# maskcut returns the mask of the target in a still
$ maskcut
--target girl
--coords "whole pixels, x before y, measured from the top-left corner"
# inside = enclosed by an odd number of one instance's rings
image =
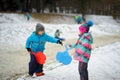
[[[93,23],[92,21],[87,21],[89,22],[85,23],[79,27],[79,31],[80,31],[79,37],[76,43],[77,44],[68,45],[72,48],[76,48],[74,56],[75,60],[78,60],[79,61],[79,65],[78,70],[79,70],[80,78],[82,80],[88,80],[88,72],[87,68],[88,66],[88,62],[90,58],[92,48],[91,44],[93,43],[93,39],[91,33],[89,31],[90,27],[94,24]]]

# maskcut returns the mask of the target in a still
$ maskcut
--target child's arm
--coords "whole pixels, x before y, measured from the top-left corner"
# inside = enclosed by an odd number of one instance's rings
[[[68,46],[72,48],[77,48],[77,45],[80,43],[79,38],[75,44],[72,44]]]
[[[56,43],[58,42],[58,39],[52,37],[46,34],[45,33],[46,40],[47,42]]]
[[[76,48],[78,46],[75,44],[70,44],[69,47],[72,48]]]
[[[45,35],[47,43],[48,42],[55,43],[63,45],[63,43],[59,40],[50,36],[46,34]]]

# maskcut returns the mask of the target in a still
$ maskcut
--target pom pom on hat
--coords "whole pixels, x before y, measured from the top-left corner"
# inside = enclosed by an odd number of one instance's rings
[[[90,25],[90,27],[94,25],[92,24],[94,24],[92,20],[89,20],[87,23],[89,27]]]

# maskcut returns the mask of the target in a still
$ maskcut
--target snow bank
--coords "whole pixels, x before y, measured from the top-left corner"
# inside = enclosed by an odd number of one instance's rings
[[[114,20],[112,16],[99,16],[99,15],[88,15],[88,16],[86,16],[87,20],[93,20],[94,21],[95,25],[94,25],[94,28],[92,29],[93,30],[93,32],[97,32],[99,30],[99,33],[101,31],[106,33],[106,32],[110,34],[114,34],[114,33],[120,33],[120,23],[117,23],[117,21]],[[94,29],[96,29],[94,30]],[[97,30],[95,31],[95,30]]]
[[[15,60],[14,59],[13,57],[16,56],[12,51],[17,51],[19,50],[21,51],[24,50],[25,43],[26,39],[34,30],[37,22],[40,22],[32,18],[28,22],[23,14],[8,14],[8,13],[0,13],[0,54],[10,55],[12,52],[14,55],[11,57],[8,60],[10,59],[13,63],[10,64],[16,64],[14,63]],[[115,78],[115,80],[117,80],[120,79],[118,76],[118,75],[120,75],[120,72],[117,66],[120,66],[120,62],[116,60],[119,59],[119,54],[118,54],[120,49],[117,44],[119,44],[119,43],[115,43],[115,44],[109,45],[104,48],[98,48],[93,51],[93,56],[91,57],[91,60],[89,65],[90,65],[90,68],[89,71],[90,71],[90,78],[91,78],[91,80],[103,80],[102,78],[106,78],[107,77],[109,79],[109,77],[112,76],[113,79]],[[77,71],[77,62],[76,61],[73,61],[73,63],[70,65],[61,67],[54,69],[53,71],[49,71],[46,69],[46,75],[47,77],[44,76],[39,78],[43,80],[61,80],[59,77],[59,76],[61,76],[62,80],[69,80],[70,77],[70,80],[79,80],[79,76]],[[111,33],[114,34],[114,33],[120,33],[120,27],[119,27],[119,24],[117,23],[112,18],[108,16],[106,17],[106,16],[101,17],[101,16],[91,16],[91,18],[90,19],[93,19],[93,21],[96,21],[94,26],[91,28],[92,33],[94,33],[94,34],[100,34],[100,35],[109,34]],[[78,30],[78,28],[80,25],[77,24],[46,24],[46,23],[42,23],[45,27],[46,28],[46,31],[49,35],[53,36],[56,29],[60,29],[62,31],[61,37],[65,37],[66,39],[73,39],[79,37],[77,36],[79,32]],[[4,66],[0,67],[2,71],[3,67],[7,68],[5,66],[6,66],[6,64],[8,64],[6,60],[4,65],[4,61],[2,61]],[[4,58],[6,59],[6,56],[0,56],[1,57],[1,60],[4,60]],[[56,63],[52,65],[51,63],[51,66],[53,66],[54,67],[54,65],[58,65],[59,66],[59,64],[57,64]],[[74,19],[71,20],[70,18],[69,23],[72,23],[72,22]],[[104,67],[101,67],[101,65],[105,65],[105,70],[104,70]],[[101,53],[106,54],[103,57]],[[108,59],[106,62],[106,59],[104,59],[104,57]],[[63,20],[63,19],[60,19],[60,17],[59,17],[59,20]],[[68,19],[64,19],[64,21],[68,20]],[[110,27],[107,27],[107,23]],[[108,64],[110,67],[106,67]],[[111,71],[111,73],[107,73],[110,72],[108,70],[110,70]],[[98,20],[103,20],[103,21],[98,21]],[[94,53],[99,53],[99,54],[94,54]],[[105,63],[102,63],[103,60]],[[40,80],[37,78],[34,79]],[[21,60],[25,60],[21,58]],[[97,75],[95,75],[97,71]],[[67,74],[63,74],[63,73],[67,73]],[[106,76],[104,76],[104,72]],[[2,75],[7,76],[5,74]],[[11,53],[9,53],[9,50]],[[110,55],[108,55],[108,52]],[[94,56],[97,56],[97,57],[94,57]],[[99,60],[102,59],[102,61]],[[19,63],[16,61],[16,63]],[[98,76],[100,79],[98,79]],[[110,47],[109,49],[108,47]],[[3,51],[5,51],[4,53]],[[113,54],[115,54],[114,56]],[[99,57],[98,59],[97,57]],[[96,60],[94,58],[96,58]],[[96,63],[95,61],[97,61]],[[113,66],[112,64],[114,64]],[[100,65],[99,67],[98,65]],[[116,68],[114,69],[114,67]],[[108,68],[107,70],[106,68]],[[73,74],[73,72],[75,73]],[[112,73],[113,75],[111,75]],[[108,76],[109,74],[110,76]],[[94,69],[91,69],[94,68]],[[57,20],[57,18],[56,19]],[[110,25],[109,24],[110,23]]]
[[[103,47],[97,48],[93,50],[91,59],[89,65],[89,71],[91,79],[92,80],[120,80],[120,75],[119,77],[120,73],[120,70],[119,65],[120,67],[120,62],[119,57],[120,59],[120,53],[119,55],[120,51],[120,42],[116,42],[116,43],[108,45]]]
[[[20,14],[12,14],[4,13],[0,13],[0,45],[1,43],[0,48],[0,50],[3,51],[20,50],[22,48],[24,49],[26,38],[34,31],[36,23],[38,23],[38,21],[33,19],[32,17],[30,20],[31,21],[27,21],[24,15]],[[62,32],[62,37],[64,37],[69,39],[70,38],[75,38],[74,35],[77,37],[77,31],[78,31],[76,27],[78,27],[78,25],[74,25],[60,24],[53,24],[55,25],[49,24],[47,24],[41,23],[45,26],[46,30],[46,31],[49,35],[54,36],[54,31],[55,33],[56,29],[60,29],[63,33]],[[69,35],[70,34],[72,35]]]
[[[37,21],[32,18],[31,19],[29,22],[27,21],[24,15],[18,14],[14,14],[0,13],[0,45],[1,43],[0,48],[0,50],[8,50],[8,51],[12,50],[16,50],[22,48],[25,43],[26,38],[34,29],[35,24]]]
[[[92,54],[91,59],[89,63],[89,69],[88,67],[89,73],[90,80],[120,80],[120,67],[119,69],[120,63],[120,59],[119,61],[120,55],[119,56],[120,48],[120,42],[116,42],[116,43],[108,45],[103,47],[97,48],[92,51]],[[25,75],[17,79],[18,80],[31,80],[29,79],[34,80],[79,80],[79,75],[77,67],[78,69],[78,63],[77,61],[73,61],[70,65],[66,66],[62,66],[50,71],[45,70],[46,75],[44,76],[35,78],[25,77]],[[52,65],[55,66],[55,65],[56,64]]]
[[[27,21],[24,15],[22,14],[12,14],[4,13],[0,13],[0,45],[1,43],[0,48],[0,50],[13,50],[13,49],[17,50],[24,47],[26,39],[34,30],[35,28],[35,26],[38,21],[33,19],[32,17],[30,20],[31,21]],[[109,34],[120,33],[120,27],[119,27],[120,25],[113,20],[112,17],[106,16],[98,16],[92,15],[94,16],[88,16],[87,19],[92,19],[95,23],[95,24],[91,29],[92,33],[95,34],[101,34],[99,35]],[[67,39],[73,39],[78,37],[78,32],[79,34],[78,27],[81,25],[75,24],[51,24],[41,23],[45,26],[46,30],[46,31],[49,35],[54,36],[54,31],[55,33],[56,29],[60,29],[62,32],[61,37],[63,37]],[[73,20],[70,17],[69,23],[72,23]],[[62,20],[64,20],[59,17],[58,21]],[[65,18],[64,21],[66,21]]]
[[[25,16],[26,15],[21,14],[7,13],[0,13],[0,24],[9,23],[27,23],[28,22]],[[32,17],[29,22],[35,22],[36,20],[35,21]]]

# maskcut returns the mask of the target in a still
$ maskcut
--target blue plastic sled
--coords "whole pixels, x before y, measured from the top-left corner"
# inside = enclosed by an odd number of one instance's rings
[[[56,60],[61,63],[65,65],[67,65],[71,63],[72,59],[73,58],[69,55],[68,50],[69,50],[66,46],[66,50],[63,52],[58,52],[56,56]]]

